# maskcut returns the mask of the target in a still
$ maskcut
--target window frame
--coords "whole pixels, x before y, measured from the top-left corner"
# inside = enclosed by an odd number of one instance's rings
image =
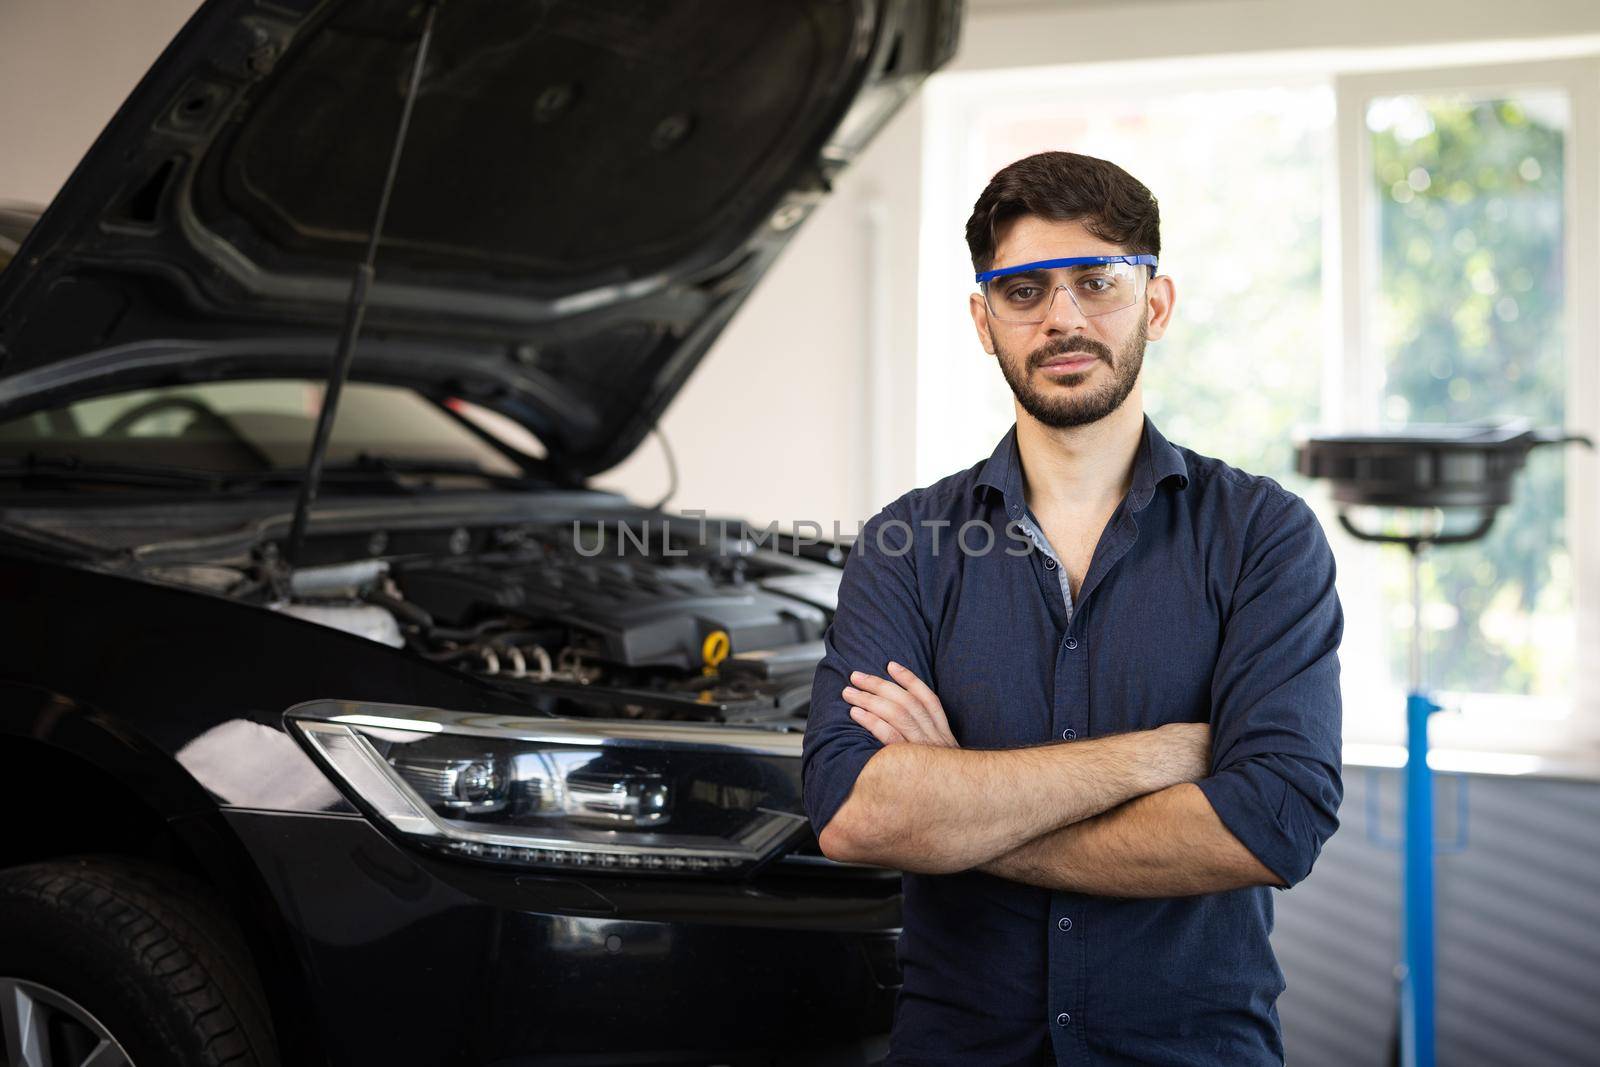
[[[1379,207],[1371,179],[1373,164],[1365,115],[1370,101],[1383,97],[1461,93],[1489,97],[1544,90],[1561,90],[1569,100],[1571,121],[1564,144],[1564,314],[1567,403],[1566,429],[1600,439],[1600,379],[1594,354],[1600,337],[1600,303],[1581,297],[1600,290],[1600,129],[1600,56],[1503,63],[1469,63],[1334,74],[1335,112],[1333,189],[1339,203],[1324,233],[1325,298],[1339,315],[1330,332],[1323,402],[1324,423],[1334,427],[1376,426],[1381,408],[1383,367],[1378,334]],[[1570,711],[1564,722],[1530,738],[1515,711],[1537,709],[1541,698],[1492,695],[1472,702],[1482,709],[1497,706],[1510,714],[1444,714],[1429,731],[1433,741],[1453,748],[1554,752],[1600,745],[1600,673],[1586,664],[1582,649],[1600,647],[1600,472],[1592,451],[1569,447],[1565,475],[1565,536],[1574,565],[1573,610],[1577,653]],[[1352,545],[1347,557],[1375,566],[1382,545]],[[1435,696],[1449,708],[1452,695]]]

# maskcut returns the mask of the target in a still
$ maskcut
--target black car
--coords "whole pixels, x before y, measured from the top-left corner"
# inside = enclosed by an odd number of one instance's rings
[[[633,451],[837,172],[955,46],[959,0],[787,0],[783,3],[636,0],[210,0],[171,44],[0,273],[0,957],[7,1065],[513,1064],[865,1062],[882,1049],[897,981],[898,875],[822,858],[799,807],[799,755],[810,687],[846,547],[635,503],[587,484]],[[375,277],[362,264],[380,218]]]

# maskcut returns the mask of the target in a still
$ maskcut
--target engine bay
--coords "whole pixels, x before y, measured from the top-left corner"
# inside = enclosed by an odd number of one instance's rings
[[[248,556],[140,566],[143,577],[206,590],[391,645],[514,691],[550,714],[753,723],[804,719],[824,631],[835,607],[840,566],[734,536],[699,540],[627,527],[569,524],[450,529],[323,539],[314,565],[285,568],[270,541],[255,546]]]

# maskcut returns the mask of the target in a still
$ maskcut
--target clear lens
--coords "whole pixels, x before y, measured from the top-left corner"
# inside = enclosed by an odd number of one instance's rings
[[[1080,265],[1022,272],[1001,276],[981,284],[989,314],[1001,322],[1038,323],[1048,317],[1052,301],[1063,291],[1074,301],[1082,314],[1089,317],[1121,310],[1135,304],[1142,294],[1146,267],[1122,263]]]
[[[806,825],[800,806],[798,735],[673,723],[606,723],[594,720],[512,720],[423,709],[384,707],[381,715],[351,712],[351,705],[329,704],[299,708],[289,717],[310,746],[363,807],[420,844],[468,857],[516,864],[626,870],[737,873],[775,857]]]

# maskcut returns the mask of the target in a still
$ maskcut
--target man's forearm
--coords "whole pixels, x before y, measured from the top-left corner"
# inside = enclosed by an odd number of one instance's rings
[[[1043,835],[1113,808],[1131,798],[1199,777],[1205,770],[1204,725],[1178,724],[1153,730],[1092,740],[1003,751],[966,750],[913,744],[891,744],[878,751],[866,764],[846,801],[818,838],[824,853],[835,859],[879,864],[922,873],[962,871],[991,861]]]
[[[1092,818],[1047,833],[981,866],[987,873],[1036,886],[1097,895],[1129,897],[1173,897],[1225,891],[1252,885],[1283,885],[1283,881],[1247,850],[1220,820],[1200,788],[1186,782],[1139,797]]]

